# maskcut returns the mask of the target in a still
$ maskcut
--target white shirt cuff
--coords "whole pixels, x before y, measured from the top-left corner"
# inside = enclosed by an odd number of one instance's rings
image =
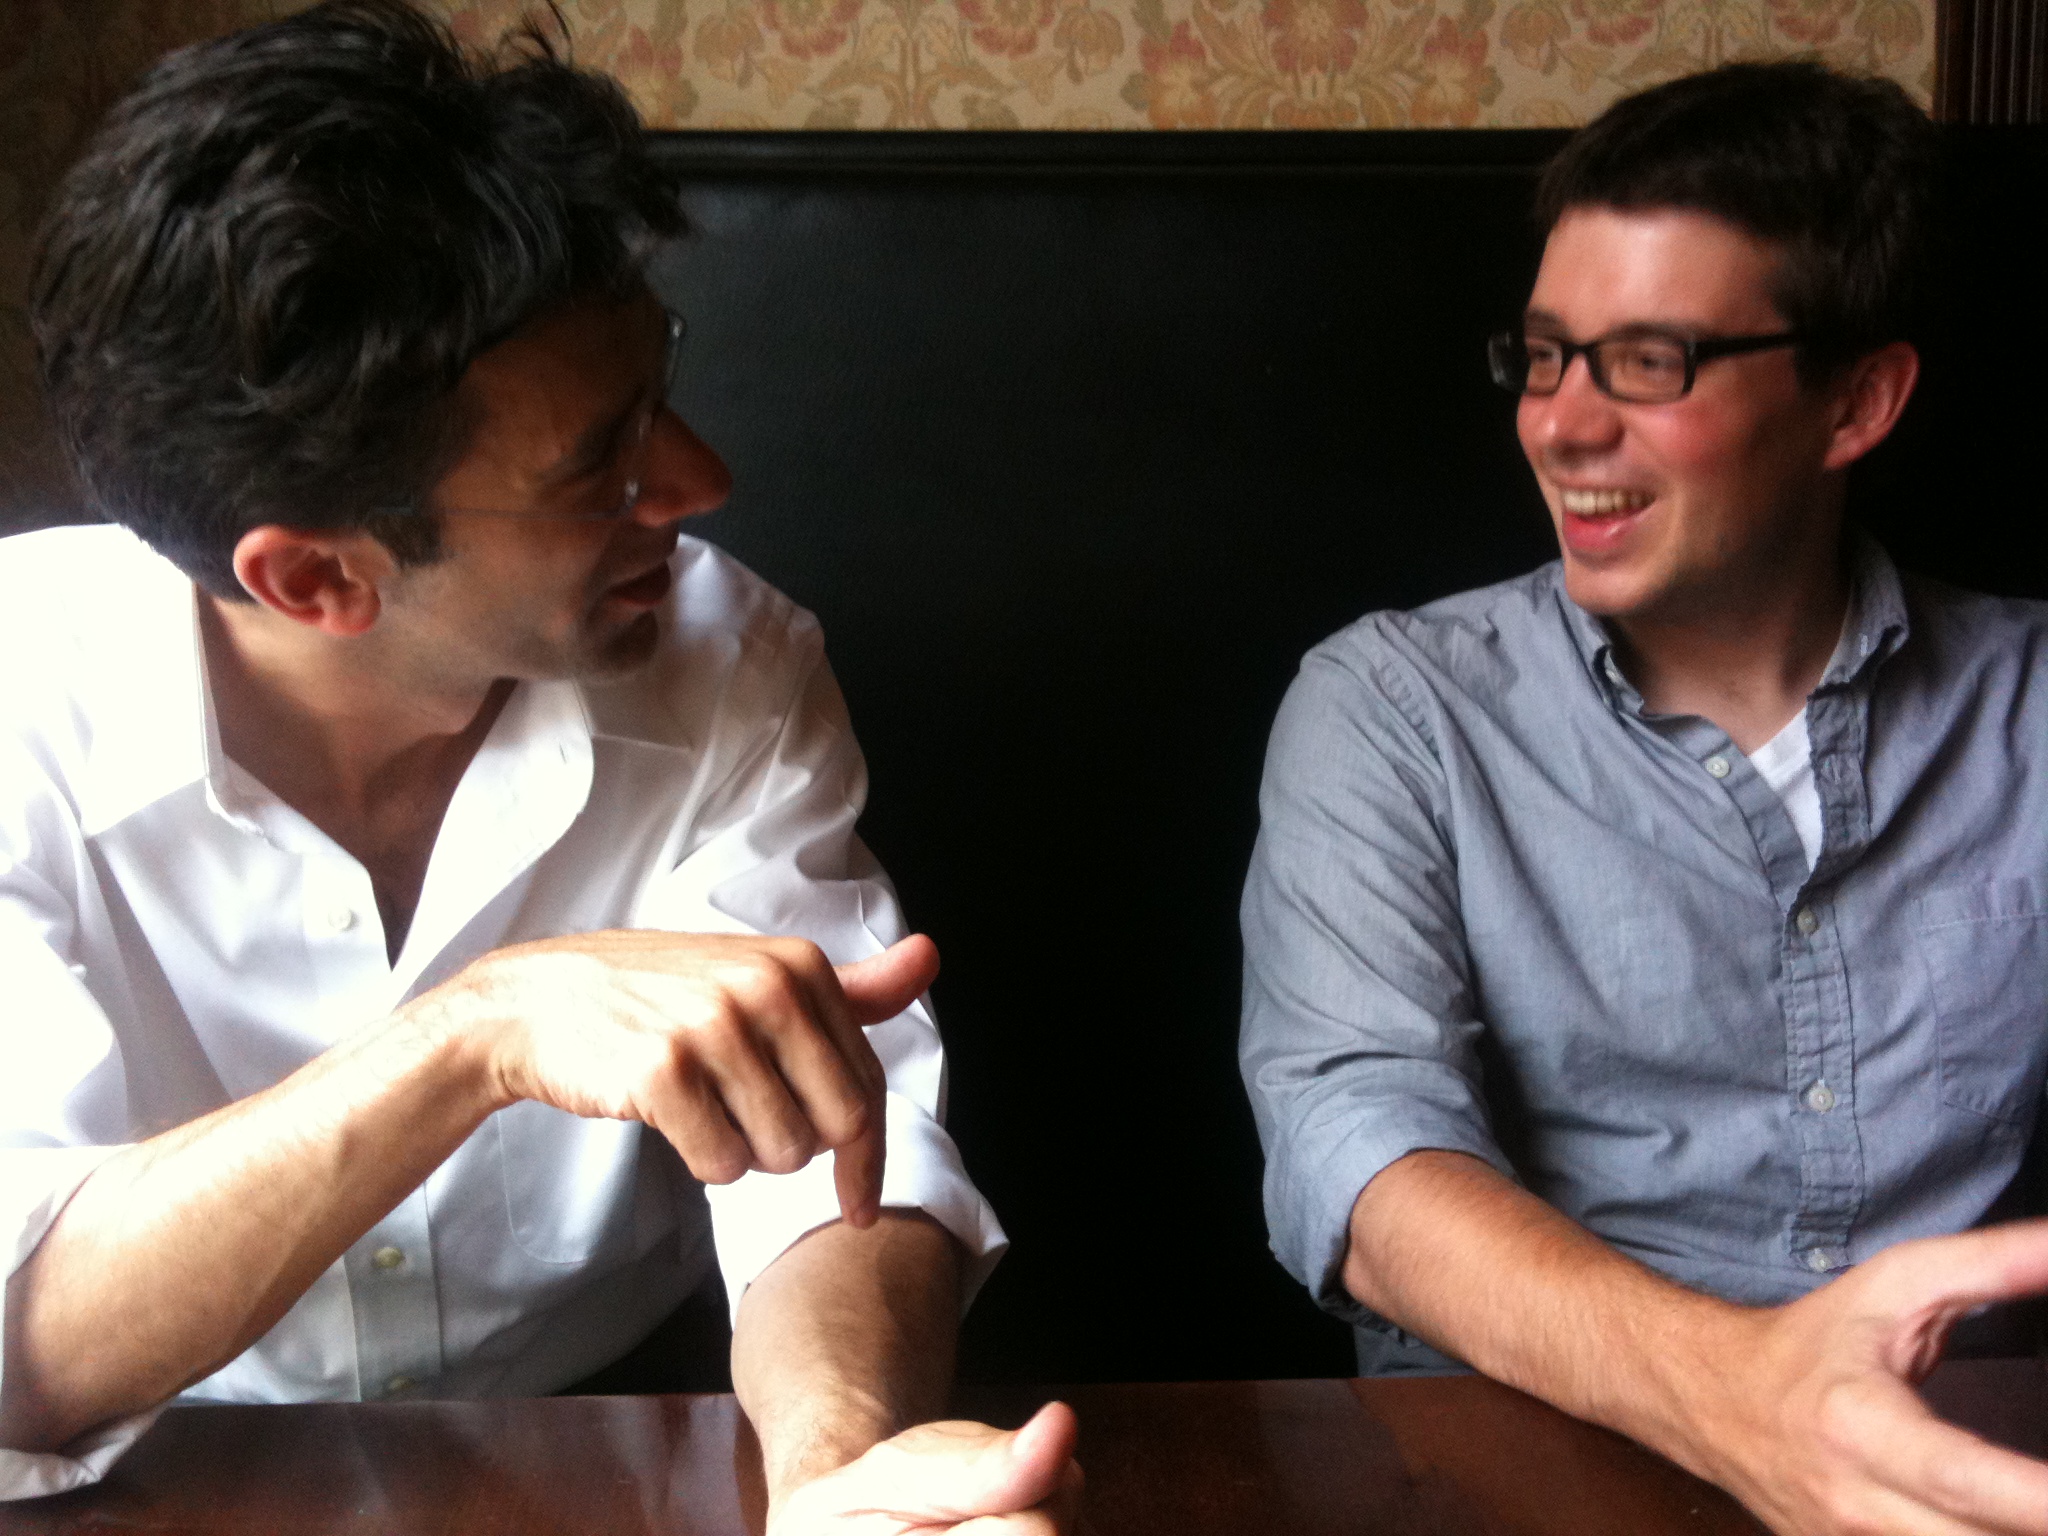
[[[98,1482],[122,1455],[153,1425],[162,1411],[161,1407],[102,1426],[78,1438],[61,1453],[32,1453],[0,1448],[0,1501],[27,1499],[56,1494]]]
[[[7,1242],[7,1277],[28,1259],[80,1185],[103,1161],[122,1149],[119,1145],[48,1148],[10,1148],[0,1152],[0,1242]],[[58,1453],[33,1453],[0,1448],[0,1501],[40,1497],[97,1482],[156,1419],[160,1408],[95,1428]],[[0,1382],[4,1382],[5,1358],[0,1352]]]
[[[954,1143],[940,1125],[908,1097],[892,1092],[886,1097],[886,1153],[881,1204],[885,1208],[922,1210],[957,1239],[967,1260],[963,1277],[963,1312],[1009,1245],[992,1209],[969,1181]],[[746,1287],[797,1239],[840,1218],[831,1153],[827,1152],[793,1174],[748,1173],[731,1185],[707,1187],[720,1266],[734,1319]]]

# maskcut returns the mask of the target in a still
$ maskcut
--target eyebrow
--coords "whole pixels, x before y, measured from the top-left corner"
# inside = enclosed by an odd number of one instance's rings
[[[1698,325],[1686,322],[1644,320],[1628,322],[1614,327],[1601,334],[1605,339],[1645,335],[1664,335],[1682,338],[1696,337],[1701,329]],[[1570,332],[1561,317],[1552,312],[1532,307],[1524,312],[1523,321],[1525,326],[1540,326],[1566,335]]]

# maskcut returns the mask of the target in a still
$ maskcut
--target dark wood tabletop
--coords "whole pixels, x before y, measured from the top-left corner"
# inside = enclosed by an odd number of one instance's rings
[[[1392,1381],[1321,1380],[965,1389],[961,1411],[1011,1425],[1056,1394],[1080,1412],[1089,1513],[1100,1536],[1355,1536],[1731,1536],[1760,1530],[1728,1497],[1626,1441],[1482,1378]],[[737,1535],[760,1530],[758,1453],[730,1396],[669,1396],[172,1409],[98,1488],[0,1508],[0,1533],[432,1532],[434,1536]],[[2017,1449],[2048,1454],[2048,1373],[2033,1359],[1944,1364],[1927,1389],[1939,1411]]]

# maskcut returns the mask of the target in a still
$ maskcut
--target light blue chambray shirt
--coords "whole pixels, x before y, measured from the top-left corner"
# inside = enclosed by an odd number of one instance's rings
[[[1902,1238],[1958,1231],[2000,1214],[2041,1108],[2048,1043],[2048,604],[1974,596],[1906,577],[1867,541],[1857,548],[1851,615],[1806,713],[1825,841],[1812,872],[1784,805],[1725,733],[1703,718],[1652,714],[1613,661],[1607,632],[1566,597],[1558,565],[1416,610],[1370,614],[1310,652],[1276,719],[1261,796],[1262,825],[1241,908],[1246,956],[1240,1060],[1267,1156],[1265,1199],[1275,1253],[1332,1312],[1372,1324],[1340,1284],[1350,1208],[1378,1171],[1414,1149],[1456,1149],[1486,1159],[1626,1253],[1686,1284],[1742,1302],[1782,1302]]]

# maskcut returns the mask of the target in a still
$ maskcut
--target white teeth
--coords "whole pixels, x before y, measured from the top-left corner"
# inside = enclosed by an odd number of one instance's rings
[[[1560,488],[1560,498],[1564,511],[1579,516],[1595,516],[1637,511],[1649,505],[1654,498],[1650,493],[1634,490]]]

